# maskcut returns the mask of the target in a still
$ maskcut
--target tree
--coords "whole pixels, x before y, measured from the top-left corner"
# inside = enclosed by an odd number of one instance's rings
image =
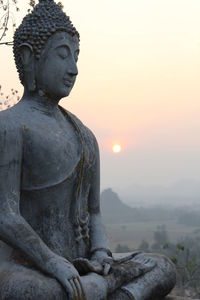
[[[0,0],[0,45],[11,45],[14,43],[11,41],[4,41],[4,37],[6,37],[6,35],[9,29],[9,23],[11,20],[13,29],[16,27],[15,16],[13,11],[18,12],[20,11],[17,0]],[[35,3],[35,1],[34,0],[30,0],[28,4],[29,6],[34,7]],[[30,11],[30,8],[27,10]]]
[[[175,244],[171,243],[168,237],[167,232],[165,226],[162,225],[157,228],[157,230],[154,234],[154,238],[155,242],[152,246],[153,252],[158,252],[167,256],[171,258],[176,267],[177,271],[177,287],[179,290],[181,296],[185,296],[186,292],[190,293],[196,297],[200,297],[200,287],[199,283],[200,273],[200,231],[195,229],[194,234],[180,239],[179,243]]]
[[[5,95],[3,91],[2,92],[2,87],[0,84],[0,111],[10,108],[12,106],[17,103],[20,99],[18,91],[12,88],[9,95]]]
[[[17,24],[16,25],[15,18],[15,13],[21,12],[20,11],[20,5],[24,5],[24,0],[19,1],[17,0],[0,0],[0,45],[12,46],[13,45],[13,41],[5,41],[8,31],[12,28],[14,32],[14,30]],[[12,87],[10,94],[6,96],[2,90],[2,86],[0,84],[0,111],[8,108],[12,106],[18,102],[20,98],[17,90],[13,88]],[[29,14],[36,4],[36,0],[27,0],[27,11]],[[58,2],[58,4],[63,10],[63,6],[61,2]]]
[[[118,244],[115,249],[115,252],[118,253],[124,253],[131,252],[131,249],[126,245],[124,245]]]
[[[138,250],[141,250],[147,252],[150,250],[149,245],[149,244],[146,240],[142,240],[142,241],[139,247],[138,246]]]
[[[6,45],[8,46],[13,45],[13,41],[4,41],[4,37],[5,38],[10,26],[13,28],[13,30],[16,26],[15,17],[14,11],[15,13],[20,11],[20,4],[24,6],[24,0],[19,1],[17,0],[0,0],[0,45]],[[36,1],[34,0],[28,0],[27,3],[27,11],[29,14],[36,4]],[[60,2],[58,2],[58,4],[63,10],[63,4]],[[12,24],[10,25],[10,20]]]
[[[168,243],[169,240],[168,235],[166,230],[166,226],[164,224],[162,225],[157,227],[157,231],[154,232],[154,239],[155,243],[152,245],[152,249],[155,250],[163,248],[163,246],[167,243]]]

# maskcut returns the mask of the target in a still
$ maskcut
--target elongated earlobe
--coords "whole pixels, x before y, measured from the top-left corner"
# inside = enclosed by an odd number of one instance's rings
[[[24,70],[24,78],[23,82],[24,86],[30,92],[31,92],[35,91],[36,87],[35,72],[34,63],[35,65],[35,60],[32,46],[27,43],[23,43],[20,47],[21,53],[21,59],[23,64]]]
[[[27,74],[27,79],[25,80],[26,82],[26,86],[28,91],[31,92],[35,91],[36,89],[36,83],[35,76],[35,72],[34,72],[30,70],[30,73],[28,70],[26,74]]]

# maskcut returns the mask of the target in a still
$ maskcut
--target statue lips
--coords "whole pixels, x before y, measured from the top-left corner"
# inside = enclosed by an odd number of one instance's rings
[[[75,80],[64,79],[64,82],[65,86],[70,87],[72,87],[74,84]]]

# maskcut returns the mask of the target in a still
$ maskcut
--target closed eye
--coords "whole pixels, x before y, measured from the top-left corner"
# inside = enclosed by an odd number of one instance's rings
[[[78,57],[80,52],[80,50],[76,50],[74,53],[74,58],[76,62],[78,61]]]
[[[57,53],[62,59],[66,59],[69,55],[70,51],[68,47],[64,46],[63,46],[61,47],[60,47],[57,49]]]

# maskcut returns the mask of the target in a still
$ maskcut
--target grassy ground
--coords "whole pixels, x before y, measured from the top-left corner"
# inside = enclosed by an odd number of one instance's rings
[[[153,243],[153,237],[154,233],[157,229],[157,226],[164,224],[166,225],[166,230],[168,234],[170,241],[174,243],[178,242],[181,238],[189,235],[193,234],[197,227],[190,227],[178,224],[174,221],[165,221],[161,222],[146,222],[142,223],[142,222],[123,224],[105,224],[107,234],[110,242],[110,246],[113,252],[118,244],[128,245],[129,249],[137,249],[142,241],[142,240],[146,240],[150,245]]]

